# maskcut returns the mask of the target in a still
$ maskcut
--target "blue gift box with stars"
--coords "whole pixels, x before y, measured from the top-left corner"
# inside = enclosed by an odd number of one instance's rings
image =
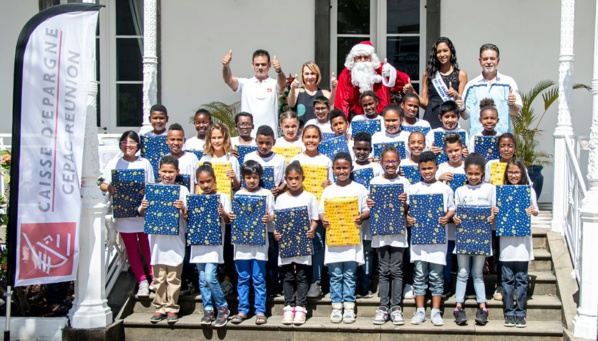
[[[336,136],[335,133],[326,132],[322,132],[322,141],[326,141],[335,137]]]
[[[488,223],[488,218],[492,212],[491,206],[485,205],[458,205],[456,213],[457,217],[461,220],[461,225],[457,225],[456,236],[456,254],[473,255],[478,255],[491,256],[491,234],[492,228],[490,223]]]
[[[395,142],[391,142],[377,143],[373,144],[374,154],[374,159],[377,160],[381,160],[381,156],[382,152],[386,146],[391,146],[395,147],[398,151],[401,159],[405,159],[406,157],[405,144],[403,141],[397,141]]]
[[[209,195],[199,194],[197,195],[189,195],[187,198],[188,218],[187,231],[187,245],[218,246],[222,244],[222,240],[221,219],[218,210],[220,203],[220,195]]]
[[[453,175],[453,179],[449,181],[448,180],[448,184],[454,192],[458,188],[466,184],[467,178],[465,174],[455,173]]]
[[[522,237],[531,235],[531,217],[526,213],[526,209],[531,206],[531,187],[527,185],[505,185],[501,186],[496,186],[496,200],[499,211],[496,217],[496,233],[498,236],[511,237]]]
[[[140,155],[148,160],[152,166],[154,174],[157,176],[159,173],[159,163],[162,157],[166,155],[170,154],[170,149],[166,142],[166,135],[153,136],[141,135],[141,146]]]
[[[234,195],[232,202],[232,211],[236,217],[233,221],[231,231],[231,244],[236,245],[263,246],[266,244],[266,227],[262,220],[266,212],[266,197],[257,195]]]
[[[448,161],[448,157],[444,150],[445,149],[444,138],[445,136],[450,134],[454,134],[454,132],[447,132],[435,131],[434,134],[434,140],[433,145],[441,149],[441,151],[437,156],[438,160],[438,164]],[[467,141],[466,140],[466,133],[462,131],[457,133],[461,136],[464,147],[469,142]]]
[[[354,181],[361,184],[369,190],[370,188],[370,183],[371,181],[374,177],[374,173],[373,168],[369,167],[368,168],[364,168],[352,171],[352,176]]]
[[[444,202],[442,194],[418,194],[409,196],[409,215],[416,220],[411,229],[411,240],[412,244],[445,244],[446,240],[446,236],[445,227],[439,223],[439,219],[445,215],[444,210]]]
[[[500,159],[500,154],[498,148],[498,141],[499,135],[495,136],[474,136],[474,151],[482,155],[488,161],[493,160]]]
[[[278,243],[279,247],[279,254],[281,258],[287,258],[313,255],[313,244],[311,239],[307,237],[307,232],[309,231],[311,223],[306,206],[297,207],[275,210],[275,223],[277,231],[281,234],[281,238]]]
[[[174,202],[179,200],[180,190],[180,185],[154,184],[147,184],[146,189],[146,199],[149,203],[149,207],[145,211],[144,233],[149,234],[172,235],[179,235],[179,224],[180,210],[174,207]]]
[[[197,150],[185,150],[185,152],[187,152],[195,154],[198,160],[200,160],[203,156],[203,151]]]
[[[365,119],[366,120],[359,120],[355,121],[355,120],[351,122],[351,133],[353,137],[360,132],[366,132],[371,135],[373,135],[377,132],[382,131],[381,124],[381,120],[377,119],[373,120],[369,120]]]
[[[138,208],[140,205],[143,198],[142,191],[145,187],[145,169],[113,169],[111,175],[111,184],[116,188],[116,192],[113,196],[113,206],[114,218],[120,218],[139,217]]]
[[[402,235],[406,234],[405,225],[406,227],[404,205],[399,199],[399,195],[405,192],[402,184],[372,184],[370,188],[370,198],[375,204],[370,210],[370,221],[371,219],[370,232],[373,235]]]
[[[178,174],[175,179],[175,183],[179,185],[185,186],[191,193],[192,191],[190,187],[190,175],[188,174]]]
[[[264,188],[270,190],[274,189],[276,186],[274,180],[274,168],[271,166],[265,166],[267,167],[263,167],[263,172],[261,180],[260,178],[259,186]],[[243,178],[242,176],[241,179],[241,186],[245,188],[246,187],[247,187]]]
[[[425,136],[431,129],[432,128],[420,126],[413,126],[401,125],[401,129],[409,133],[416,131],[420,132]]]
[[[256,151],[258,150],[258,146],[246,145],[238,145],[237,144],[236,149],[239,155],[238,159],[239,165],[243,165],[244,161],[246,155]]]
[[[346,136],[338,136],[325,141],[321,142],[318,147],[318,151],[328,157],[332,160],[334,160],[334,156],[338,153],[342,152],[349,153],[349,149],[347,143]]]
[[[403,172],[404,176],[409,182],[410,184],[414,184],[419,182],[423,180],[422,179],[421,174],[419,169],[419,165],[405,165],[399,167],[399,170]]]

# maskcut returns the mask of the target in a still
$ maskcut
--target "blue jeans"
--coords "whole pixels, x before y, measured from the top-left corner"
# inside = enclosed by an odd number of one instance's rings
[[[250,260],[236,260],[235,263],[238,275],[238,283],[237,287],[239,298],[239,302],[238,311],[246,316],[249,314],[249,300],[250,280],[253,280],[254,294],[254,302],[255,314],[265,314],[266,310],[266,300],[267,296],[265,279],[266,275],[266,261],[252,259]]]
[[[526,317],[526,309],[528,278],[528,262],[502,262],[502,282],[503,292],[504,312],[505,316]],[[517,303],[515,308],[513,296],[516,292]]]
[[[217,308],[229,307],[228,306],[227,302],[222,292],[220,284],[217,278],[217,274],[218,264],[212,263],[197,263],[197,267],[199,274],[199,287],[202,299],[203,307],[204,312],[209,311],[214,311],[214,303]]]
[[[424,261],[414,261],[414,268],[415,266],[413,285],[415,296],[424,296],[429,286],[432,296],[442,296],[443,290],[444,280],[442,276],[444,266],[440,264],[437,264]]]
[[[324,266],[325,244],[325,230],[321,222],[318,219],[318,224],[315,233],[315,237],[312,239],[314,252],[312,256],[312,279],[310,284],[316,283],[321,281],[322,273]]]
[[[374,256],[371,245],[372,241],[370,240],[362,240],[363,244],[364,258],[365,263],[358,266],[357,278],[357,282],[358,290],[362,291],[363,293],[367,293],[371,286],[371,278],[373,266]]]
[[[474,287],[476,295],[476,299],[478,303],[485,303],[486,299],[485,288],[483,276],[483,270],[486,256],[480,255],[457,255],[458,264],[459,270],[457,278],[456,291],[456,296],[455,301],[458,303],[463,303],[470,270],[470,262],[472,262],[471,267],[471,274],[473,278]]]
[[[356,282],[357,262],[351,261],[347,262],[329,263],[328,265],[330,281],[330,295],[332,303],[345,302],[355,302],[356,300],[355,294]]]
[[[278,261],[278,242],[276,241],[272,232],[268,232],[268,241],[269,245],[268,250],[267,273],[267,291],[272,295],[277,294],[280,290],[279,272]]]
[[[453,253],[455,246],[455,241],[448,240],[447,244],[446,265],[444,268],[443,272],[443,276],[445,284],[449,284],[449,286],[452,282],[452,278],[451,273],[452,267]]]

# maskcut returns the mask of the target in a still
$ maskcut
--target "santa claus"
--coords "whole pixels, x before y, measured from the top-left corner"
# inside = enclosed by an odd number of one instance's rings
[[[380,100],[377,109],[378,113],[382,112],[385,106],[392,102],[390,98],[391,88],[393,92],[401,92],[404,85],[410,83],[410,79],[408,75],[395,69],[392,65],[386,62],[382,63],[376,54],[373,46],[370,41],[363,41],[354,46],[346,57],[345,66],[338,79],[338,84],[334,103],[334,107],[343,111],[348,118],[352,118],[355,115],[362,115],[363,111],[359,101],[361,94],[366,91],[373,90],[378,96]]]

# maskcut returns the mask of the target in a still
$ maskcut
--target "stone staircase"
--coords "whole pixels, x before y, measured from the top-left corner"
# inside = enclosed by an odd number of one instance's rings
[[[301,326],[286,326],[281,324],[284,301],[282,297],[269,299],[267,307],[269,317],[267,325],[256,326],[253,317],[238,325],[228,324],[225,328],[219,329],[199,325],[202,314],[202,304],[200,294],[179,298],[181,308],[180,319],[174,326],[170,326],[164,321],[152,326],[149,320],[154,311],[151,302],[152,296],[148,299],[139,299],[133,296],[121,310],[117,319],[122,319],[126,340],[156,340],[161,339],[178,340],[197,339],[220,340],[324,340],[336,338],[347,340],[388,340],[396,338],[442,340],[505,340],[513,338],[531,340],[563,340],[562,305],[557,295],[557,281],[553,271],[553,264],[547,240],[546,225],[550,223],[550,212],[544,212],[533,220],[533,239],[535,260],[530,264],[529,273],[530,277],[528,293],[527,316],[528,323],[527,328],[503,327],[503,318],[502,301],[489,300],[487,304],[489,311],[489,323],[485,326],[476,326],[473,321],[476,307],[476,300],[466,300],[465,307],[470,323],[465,326],[457,326],[453,321],[452,311],[455,305],[455,296],[445,298],[440,309],[444,312],[445,326],[435,328],[428,319],[423,325],[412,326],[409,321],[415,310],[415,300],[404,300],[403,305],[406,322],[405,326],[395,326],[389,322],[381,326],[372,325],[372,320],[379,303],[379,297],[357,300],[357,321],[353,324],[331,324],[328,317],[331,311],[331,302],[328,294],[320,299],[308,299],[308,322]],[[496,279],[495,275],[486,275],[485,280],[487,291],[487,297],[491,298]],[[237,299],[228,299],[232,313],[236,312]],[[426,305],[429,318],[431,302],[427,299]]]

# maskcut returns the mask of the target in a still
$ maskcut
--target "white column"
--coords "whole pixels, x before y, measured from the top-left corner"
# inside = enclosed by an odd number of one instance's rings
[[[576,315],[573,319],[573,333],[576,337],[596,340],[597,336],[598,310],[598,275],[598,251],[596,247],[598,240],[598,205],[598,55],[598,35],[595,35],[594,48],[594,58],[592,87],[593,99],[592,122],[590,137],[590,145],[588,169],[588,192],[582,203],[581,216],[582,224],[581,253],[581,274],[579,304]],[[598,7],[597,5],[595,19],[595,33],[598,28]]]
[[[571,122],[571,116],[570,112],[571,102],[571,94],[574,54],[574,14],[575,0],[561,0],[561,25],[560,46],[559,69],[559,80],[558,115],[557,126],[554,133],[555,142],[554,161],[554,175],[552,223],[552,231],[562,233],[566,216],[568,192],[567,183],[567,178],[568,164],[566,160],[566,139],[572,139],[574,134]]]
[[[97,87],[94,61],[92,68],[88,95],[84,147],[84,155],[82,173],[82,199],[79,241],[80,245],[79,264],[77,271],[77,278],[75,282],[75,298],[73,306],[69,312],[71,327],[78,329],[102,328],[111,324],[113,320],[111,311],[107,304],[105,289],[105,238],[104,217],[106,209],[101,191],[97,185],[97,180],[99,176],[99,163],[98,140],[96,122],[98,85]]]
[[[143,124],[139,132],[143,134],[152,130],[149,120],[149,113],[151,106],[157,103],[157,66],[158,62],[157,53],[157,0],[144,0],[144,39],[143,43],[144,47],[143,66]]]

